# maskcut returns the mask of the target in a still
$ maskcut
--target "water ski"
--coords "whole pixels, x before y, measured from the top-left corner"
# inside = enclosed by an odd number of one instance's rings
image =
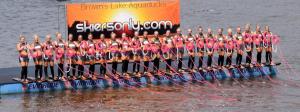
[[[28,82],[26,82],[19,78],[12,78],[13,81],[16,81],[24,84],[29,83],[33,82],[29,80],[26,81]]]

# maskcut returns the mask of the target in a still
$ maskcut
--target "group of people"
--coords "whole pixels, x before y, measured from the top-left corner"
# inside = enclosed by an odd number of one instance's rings
[[[133,37],[128,37],[124,32],[120,38],[115,33],[111,33],[110,38],[105,38],[105,34],[101,34],[99,40],[94,40],[92,34],[87,35],[88,40],[83,40],[83,36],[79,35],[76,41],[73,39],[73,35],[69,34],[65,42],[61,33],[57,33],[55,42],[52,40],[50,35],[46,35],[45,42],[41,42],[38,35],[34,35],[34,40],[32,44],[27,43],[24,36],[20,36],[20,41],[17,45],[17,49],[19,53],[19,60],[21,67],[21,80],[27,83],[27,68],[29,60],[29,57],[32,57],[35,67],[35,77],[39,82],[42,78],[48,79],[48,68],[50,68],[51,78],[54,79],[75,79],[79,78],[84,79],[88,78],[97,79],[98,74],[95,71],[95,64],[100,64],[100,75],[105,76],[106,74],[115,75],[126,75],[128,71],[129,62],[133,62],[132,71],[135,74],[149,73],[149,64],[153,62],[153,72],[158,72],[163,71],[168,72],[183,71],[183,59],[186,55],[188,58],[188,62],[187,66],[190,70],[203,68],[204,58],[207,55],[207,67],[212,67],[212,65],[217,65],[219,67],[231,67],[234,53],[236,55],[235,59],[236,65],[241,65],[243,57],[246,56],[246,64],[252,64],[252,53],[256,50],[257,54],[255,63],[258,65],[262,65],[262,53],[265,52],[266,63],[271,64],[272,62],[272,45],[278,41],[278,36],[274,35],[270,32],[269,26],[266,25],[263,32],[258,24],[255,31],[251,31],[250,24],[246,24],[243,32],[241,27],[236,27],[236,33],[234,33],[232,28],[227,28],[227,34],[225,35],[222,28],[217,29],[217,33],[215,35],[212,29],[208,28],[206,34],[201,26],[199,27],[197,33],[193,34],[192,30],[188,29],[187,35],[183,35],[179,27],[174,35],[168,30],[164,35],[160,35],[158,31],[154,31],[154,35],[149,36],[147,31],[144,31],[142,35],[140,36],[139,32],[135,32]],[[160,69],[160,61],[166,64],[165,70]],[[121,73],[117,72],[118,66],[120,62],[122,69]],[[54,75],[54,65],[57,65],[57,76]],[[214,55],[218,55],[217,63],[213,64],[214,60]],[[112,63],[112,70],[108,70],[107,64]],[[172,62],[177,62],[177,67],[172,67]],[[195,57],[199,57],[199,61],[195,62]],[[140,69],[141,65],[144,68],[142,73]],[[43,71],[45,76],[43,77]]]

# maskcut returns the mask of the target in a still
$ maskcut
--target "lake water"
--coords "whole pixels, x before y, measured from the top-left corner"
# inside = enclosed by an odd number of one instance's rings
[[[299,50],[300,34],[300,0],[294,0],[212,0],[181,0],[181,21],[182,29],[192,28],[195,29],[199,24],[205,28],[210,27],[215,28],[243,25],[247,23],[264,25],[268,24],[273,32],[281,36],[281,41],[277,51],[274,55],[275,62],[282,62],[282,65],[278,67],[279,72],[277,78],[271,81],[264,79],[260,79],[253,81],[245,81],[238,83],[230,84],[223,84],[219,86],[215,83],[211,85],[190,84],[167,86],[155,86],[144,88],[136,88],[96,90],[71,91],[55,92],[35,94],[2,95],[0,101],[0,111],[6,112],[9,111],[257,111],[261,112],[270,111],[288,111],[295,112],[300,111],[300,78],[299,74],[300,68],[299,62],[300,56]],[[43,41],[46,34],[53,34],[58,31],[65,34],[65,21],[64,4],[68,2],[92,2],[97,0],[81,0],[62,2],[58,2],[55,0],[1,0],[0,3],[0,54],[0,74],[1,82],[7,82],[10,78],[15,76],[19,71],[18,67],[17,54],[15,47],[19,35],[22,34],[28,37],[27,41],[32,41],[32,35],[36,33],[42,36]]]

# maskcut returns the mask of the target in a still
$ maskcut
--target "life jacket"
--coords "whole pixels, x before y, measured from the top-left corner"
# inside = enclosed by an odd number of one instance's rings
[[[271,34],[266,34],[263,40],[264,42],[264,46],[267,47],[271,47],[272,45],[272,41],[273,35]]]
[[[106,43],[102,40],[98,42],[96,46],[96,49],[101,52],[103,52],[107,47]]]
[[[20,55],[19,53],[20,57],[28,57],[28,48],[26,43],[20,43],[20,47],[21,47],[23,48],[19,51]]]
[[[93,41],[91,40],[89,40],[88,43],[88,52],[86,52],[90,55],[95,55],[96,51],[95,53],[95,45]]]
[[[176,47],[178,48],[182,48],[184,43],[184,40],[181,34],[176,36],[175,35],[174,42]]]
[[[115,40],[112,40],[111,43],[110,48],[111,52],[118,52],[119,43]]]
[[[209,51],[213,51],[214,45],[214,41],[212,40],[208,41],[207,42],[207,48]]]
[[[167,36],[165,41],[166,47],[168,47],[170,50],[173,46],[173,42],[171,37],[169,36]]]
[[[46,41],[45,46],[44,54],[49,57],[52,56],[53,56],[53,52],[54,46],[53,47],[52,42],[47,42]]]
[[[204,42],[203,38],[198,38],[196,42],[198,48],[203,49],[205,44],[205,40]]]
[[[146,38],[145,38],[142,43],[144,47],[143,50],[147,50],[145,51],[151,50],[150,45],[150,43],[148,39]]]
[[[232,52],[234,48],[234,44],[232,40],[233,39],[227,39],[226,46],[226,51],[228,52]]]
[[[158,37],[155,37],[151,45],[151,49],[153,53],[158,53],[158,52],[160,48],[160,41]]]
[[[130,48],[128,38],[126,38],[122,40],[122,45],[121,43],[122,47],[122,50],[126,50],[124,51],[128,50],[129,46]]]
[[[75,48],[76,50],[76,46],[74,42],[68,42],[68,46],[67,53],[66,53],[68,57],[72,57],[75,56],[76,53]]]
[[[140,42],[138,37],[133,37],[131,43],[131,48],[135,51],[137,51],[141,49],[141,42]]]
[[[186,46],[187,50],[191,51],[194,50],[194,39],[192,35],[189,35],[186,41]]]
[[[217,50],[224,51],[225,49],[225,45],[223,40],[222,40],[218,42],[218,46],[216,47],[219,47],[214,50]]]
[[[39,43],[34,43],[33,52],[32,57],[34,58],[42,56],[42,51],[41,53],[42,49],[42,45]]]

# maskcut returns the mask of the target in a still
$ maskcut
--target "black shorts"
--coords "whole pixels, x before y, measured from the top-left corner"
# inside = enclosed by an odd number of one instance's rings
[[[24,57],[21,57],[20,55],[19,60],[20,64],[22,62],[29,62],[29,57],[28,56]]]
[[[122,55],[120,56],[123,56],[130,57],[131,53],[130,51],[127,51],[119,53]]]
[[[95,55],[88,55],[86,56],[87,58],[86,59],[87,61],[91,61],[95,60]]]
[[[54,60],[53,56],[48,56],[44,55],[43,58],[44,62],[50,62],[54,61]]]
[[[152,53],[152,51],[150,50],[146,50],[148,51],[142,51],[143,57],[151,57]]]
[[[205,49],[203,48],[197,48],[197,52],[199,52],[204,53]]]
[[[87,59],[86,55],[82,56],[77,55],[77,60],[80,61],[86,61]]]
[[[175,48],[175,53],[182,54],[184,54],[184,47],[179,47],[181,48]]]
[[[142,51],[140,50],[136,50],[138,51],[131,51],[131,55],[134,56],[142,56]]]
[[[100,59],[106,60],[107,58],[107,54],[105,53],[97,53],[96,56],[96,60],[102,60]]]
[[[120,55],[120,52],[110,52],[108,56],[109,56],[109,59],[113,58],[117,58],[120,57],[121,53]]]
[[[37,56],[39,57],[34,57],[33,60],[35,62],[42,61],[43,59],[43,57],[41,56]]]

